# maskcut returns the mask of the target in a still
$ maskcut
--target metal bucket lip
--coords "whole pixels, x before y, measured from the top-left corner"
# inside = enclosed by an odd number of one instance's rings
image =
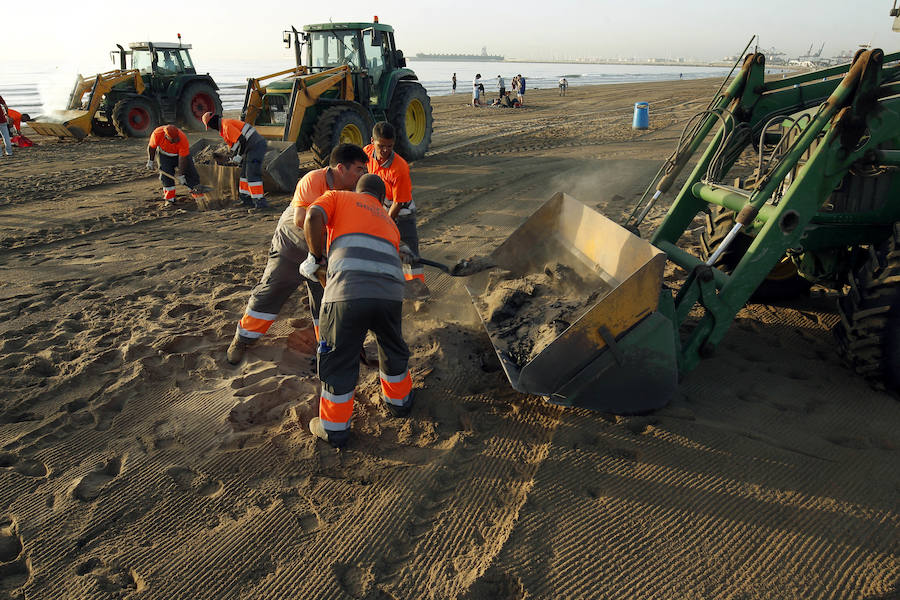
[[[524,365],[519,365],[498,346],[495,329],[478,307],[478,301],[486,290],[477,288],[486,283],[488,275],[477,276],[465,286],[504,370],[513,388],[520,392],[548,396],[553,393],[564,373],[543,373],[541,365],[559,364],[577,369],[577,365],[565,364],[572,345],[585,352],[599,354],[607,348],[594,326],[605,318],[604,311],[613,310],[612,318],[618,319],[610,328],[615,338],[619,339],[657,309],[666,257],[662,251],[628,232],[601,214],[566,194],[558,193],[540,207],[488,256],[502,268],[507,268],[500,256],[514,254],[518,244],[523,241],[534,245],[534,219],[541,224],[556,211],[571,221],[567,227],[568,234],[578,238],[572,241],[571,250],[585,256],[577,247],[578,243],[585,243],[585,234],[577,223],[573,234],[573,219],[587,217],[615,233],[609,237],[623,244],[619,250],[626,252],[637,247],[642,256],[628,263],[637,268],[629,268],[623,277],[614,277],[607,271],[597,266],[597,273],[610,284],[610,289],[580,314],[566,329]],[[620,306],[627,303],[629,295],[640,294],[639,303],[631,310],[621,310]],[[554,235],[565,236],[561,231],[553,230]],[[587,249],[597,254],[598,246]],[[576,212],[563,215],[567,210]],[[535,272],[525,271],[522,276]]]

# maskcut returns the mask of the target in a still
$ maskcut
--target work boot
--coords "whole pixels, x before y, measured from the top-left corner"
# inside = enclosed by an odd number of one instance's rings
[[[252,198],[248,196],[240,195],[239,198],[239,202],[238,206],[253,208],[254,204]]]
[[[349,438],[349,429],[341,431],[330,431],[325,429],[320,417],[314,417],[309,424],[309,429],[314,436],[327,442],[334,448],[342,448],[346,445]]]
[[[242,340],[239,334],[237,332],[227,350],[227,359],[230,364],[236,365],[242,361],[247,348],[253,343]]]
[[[385,405],[389,413],[396,418],[403,418],[408,417],[411,412],[415,393],[415,390],[411,390],[407,401],[403,406],[399,406],[389,403],[382,398]]]
[[[264,209],[269,208],[269,204],[267,202],[265,198],[260,198],[256,200],[255,201],[255,208],[260,209]]]

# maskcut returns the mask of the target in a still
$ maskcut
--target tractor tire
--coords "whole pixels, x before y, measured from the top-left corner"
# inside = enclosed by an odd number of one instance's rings
[[[400,81],[396,88],[390,102],[387,115],[390,123],[395,127],[396,133],[395,145],[394,149],[407,161],[414,161],[424,157],[431,144],[433,128],[433,120],[432,109],[429,96],[422,85],[416,82]]]
[[[751,300],[757,302],[768,302],[792,299],[808,293],[811,286],[810,282],[799,275],[795,265],[788,257],[784,257],[751,296]],[[735,215],[733,211],[720,206],[713,206],[711,213],[706,215],[705,227],[701,234],[701,256],[705,260],[711,256],[722,242],[735,224]],[[753,241],[753,236],[740,233],[719,257],[714,266],[729,274],[735,269]]]
[[[850,291],[838,301],[838,309],[841,319],[834,329],[840,352],[847,363],[858,373],[870,379],[882,382],[891,391],[900,393],[900,223],[895,223],[891,237],[883,243],[869,247],[869,258],[849,276]]]
[[[312,150],[315,162],[322,167],[328,166],[332,149],[341,143],[351,143],[361,147],[365,145],[370,135],[372,127],[370,120],[354,108],[347,106],[335,106],[324,111],[316,122],[312,135]]]
[[[101,137],[114,137],[118,133],[113,123],[108,120],[103,120],[96,118],[92,118],[91,133],[96,136]]]
[[[203,81],[197,81],[186,86],[178,100],[178,115],[185,128],[192,131],[204,131],[206,128],[200,119],[205,112],[211,112],[222,115],[222,103],[217,91],[209,84]]]
[[[113,111],[113,122],[116,130],[122,137],[149,137],[156,127],[160,125],[159,109],[154,102],[141,96],[136,96],[121,100],[115,104]]]

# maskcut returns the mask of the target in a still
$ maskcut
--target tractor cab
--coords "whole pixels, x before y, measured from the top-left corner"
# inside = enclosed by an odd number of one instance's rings
[[[383,75],[407,66],[402,51],[396,50],[393,28],[377,22],[377,17],[375,22],[330,23],[306,25],[302,33],[295,30],[285,33],[285,42],[289,47],[292,36],[296,44],[295,55],[299,67],[304,61],[309,72],[315,73],[346,65],[351,69],[357,100],[361,104],[378,106],[387,82]],[[305,62],[301,49],[302,44],[306,45]]]
[[[144,76],[171,77],[184,74],[195,75],[196,71],[190,56],[191,44],[159,42],[138,42],[129,44],[129,50],[125,50],[120,44],[117,51],[109,53],[113,62],[118,62],[120,69],[136,69]]]

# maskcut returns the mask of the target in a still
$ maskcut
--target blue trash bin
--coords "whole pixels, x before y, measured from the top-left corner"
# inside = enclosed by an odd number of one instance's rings
[[[649,102],[636,102],[634,106],[633,129],[641,130],[645,130],[649,129]]]

